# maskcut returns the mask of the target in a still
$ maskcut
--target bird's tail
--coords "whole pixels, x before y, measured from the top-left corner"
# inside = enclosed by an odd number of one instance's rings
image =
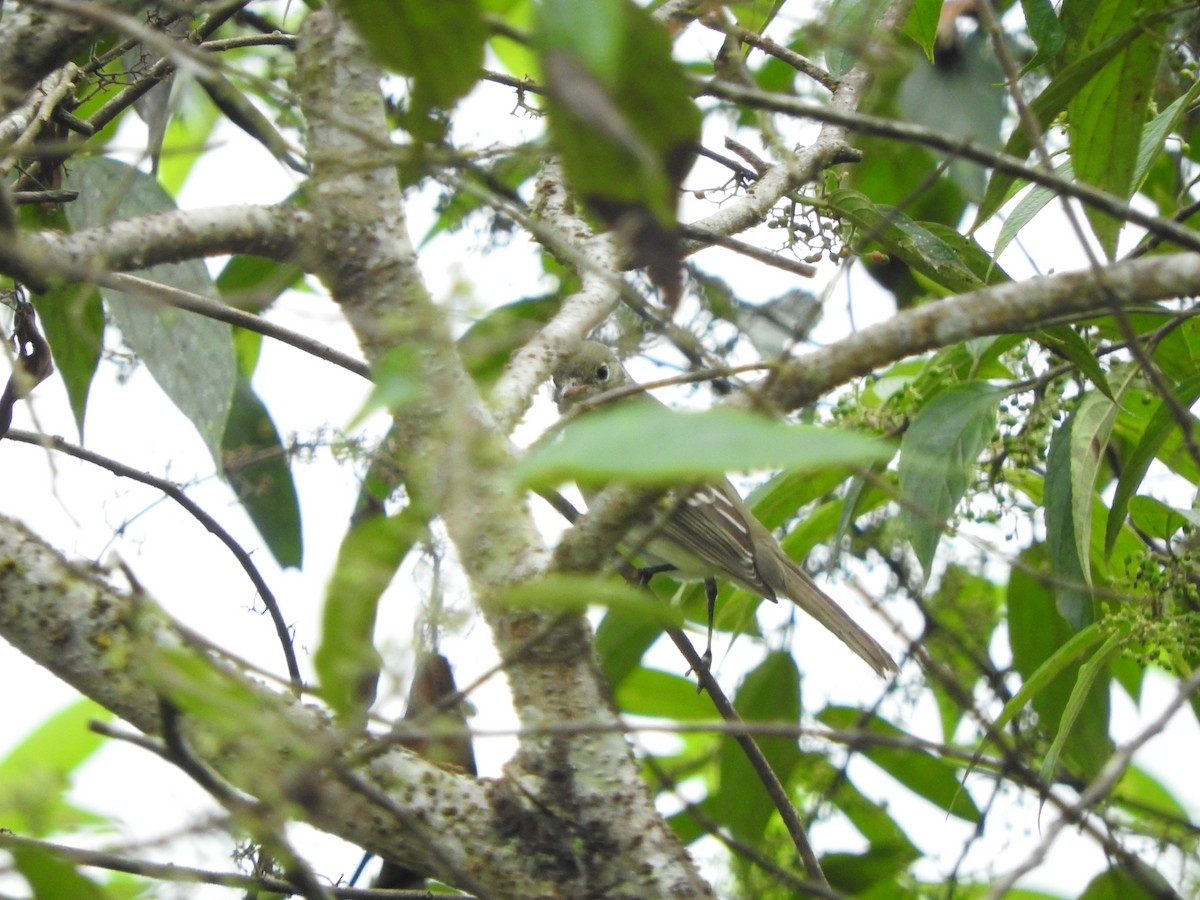
[[[790,599],[836,636],[869,665],[882,677],[899,670],[891,655],[829,597],[800,569],[794,563],[778,561],[778,578],[767,578],[768,582],[783,585],[783,589],[777,592]]]

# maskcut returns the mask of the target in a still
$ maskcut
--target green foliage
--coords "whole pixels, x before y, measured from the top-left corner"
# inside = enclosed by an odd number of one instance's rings
[[[288,460],[288,453],[266,407],[254,391],[247,376],[239,374],[227,423],[222,439],[223,473],[276,560],[283,567],[299,567],[303,561],[303,545],[299,501]]]
[[[427,117],[434,109],[448,109],[474,87],[482,69],[484,45],[487,33],[479,5],[475,0],[447,0],[433,4],[420,0],[339,0],[337,5],[355,24],[359,33],[379,60],[388,68],[412,78],[411,113],[407,126],[420,136],[434,136]]]
[[[629,0],[547,0],[542,6],[537,32],[542,70],[552,91],[548,103],[550,130],[568,177],[578,195],[603,208],[626,204],[646,208],[664,229],[674,227],[678,185],[690,166],[702,120],[683,74],[672,56],[669,37],[647,12]]]
[[[414,506],[394,515],[370,517],[353,526],[343,539],[335,568],[327,589],[323,611],[321,641],[313,657],[324,699],[339,714],[354,721],[364,713],[374,699],[381,659],[374,645],[374,628],[379,601],[411,547],[425,532],[425,522]]]
[[[113,896],[98,884],[81,874],[75,866],[66,860],[38,847],[23,846],[9,848],[16,868],[27,882],[37,898],[68,898],[72,900],[104,900]]]
[[[1108,758],[1113,744],[1108,734],[1109,702],[1106,679],[1085,678],[1081,682],[1078,655],[1087,644],[1071,643],[1072,632],[1067,620],[1058,610],[1054,593],[1029,573],[1040,571],[1045,561],[1046,547],[1039,545],[1023,554],[1021,567],[1012,569],[1008,587],[1008,628],[1014,666],[1027,684],[1033,681],[1047,661],[1056,660],[1043,672],[1049,681],[1034,692],[1033,699],[1040,733],[1054,739],[1071,706],[1074,725],[1062,742],[1062,759],[1086,776],[1094,775]],[[1074,694],[1077,683],[1087,685],[1082,699]]]
[[[828,466],[862,464],[891,455],[885,443],[851,433],[803,426],[788,426],[748,412],[720,408],[700,413],[683,413],[652,403],[625,403],[592,413],[567,426],[558,440],[541,445],[522,460],[516,471],[520,484],[552,486],[574,477],[598,482],[618,478],[627,482],[667,483],[720,474],[729,471],[783,466],[810,470]],[[628,452],[632,440],[638,452]]]
[[[863,752],[866,757],[918,795],[947,813],[969,822],[977,823],[981,814],[969,795],[959,789],[955,765],[932,754],[908,747],[897,747],[882,743],[865,748]],[[860,731],[901,740],[912,737],[889,721],[854,709],[842,707],[827,707],[818,714],[818,720],[833,728]]]
[[[901,447],[899,478],[904,520],[910,532],[914,551],[927,578],[941,532],[966,492],[980,455],[994,434],[1000,392],[984,383],[966,383],[939,393],[923,407],[906,432]]]
[[[54,363],[64,381],[80,436],[84,435],[84,424],[90,387],[102,354],[104,327],[104,314],[99,292],[90,286],[78,285],[59,285],[33,300],[51,347]]]
[[[76,772],[102,745],[104,739],[88,728],[89,721],[110,721],[112,714],[92,701],[82,698],[54,714],[29,734],[0,761],[0,819],[8,830],[31,836],[45,836],[71,830],[86,824],[94,826],[104,820],[68,802],[66,795]]]
[[[1088,0],[1065,2],[1062,14],[1067,49],[1077,57],[1133,32],[1137,33],[1076,92],[1067,105],[1072,158],[1077,176],[1121,198],[1128,198],[1136,186],[1135,178],[1142,133],[1163,47],[1147,28],[1155,13],[1169,6],[1169,0],[1126,0],[1120,3],[1109,2],[1100,7]],[[1120,222],[1089,210],[1093,230],[1110,259],[1115,257]]]
[[[108,288],[99,289],[106,308],[116,322],[126,342],[137,353],[167,395],[195,426],[219,469],[221,464],[221,442],[236,382],[236,364],[229,325],[197,314],[131,296]],[[114,159],[96,158],[75,162],[68,183],[79,190],[79,200],[67,206],[67,218],[74,231],[108,223],[175,209],[175,203],[153,179]],[[209,297],[214,293],[211,279],[202,261],[158,264],[141,272],[144,276],[182,290]],[[73,340],[90,341],[91,331],[76,329]]]
[[[750,842],[760,842],[773,812],[769,799],[764,795],[761,783],[734,738],[724,737],[718,749],[717,790],[706,800],[705,809],[719,811],[735,837]],[[800,714],[799,673],[791,656],[783,653],[772,653],[747,675],[733,699],[748,721],[786,725],[798,723]],[[787,783],[801,758],[797,741],[790,737],[763,737],[757,740],[762,753],[782,782]]]
[[[948,293],[963,293],[1005,279],[990,257],[969,239],[936,224],[915,222],[900,210],[878,207],[863,195],[854,191],[842,190],[831,193],[827,198],[837,212],[856,226],[858,233],[857,250],[864,253],[876,246],[906,263],[916,272]]]
[[[1041,300],[1047,281],[1024,278],[1077,265],[1058,250],[1076,242],[1064,224],[1049,248],[1030,241],[1035,227],[1060,214],[1061,183],[1082,182],[1191,228],[1200,196],[1196,10],[1164,0],[1008,0],[998,5],[1011,71],[984,25],[951,21],[952,4],[915,0],[895,35],[882,31],[888,0],[756,0],[696,7],[626,0],[335,0],[390,77],[381,100],[398,132],[378,141],[379,164],[399,170],[406,200],[435,206],[415,245],[422,262],[447,247],[509,251],[529,243],[541,262],[537,284],[475,284],[468,303],[435,306],[455,354],[399,339],[377,354],[374,328],[394,329],[392,284],[344,313],[372,355],[369,399],[313,427],[314,456],[332,444],[372,497],[347,526],[324,591],[319,640],[298,630],[297,648],[313,647],[317,692],[355,749],[376,752],[364,729],[384,663],[375,631],[384,594],[419,589],[396,583],[406,557],[465,484],[512,494],[572,480],[661,485],[752,472],[754,514],[846,609],[852,589],[879,602],[883,615],[863,624],[920,660],[852,703],[838,693],[859,686],[804,652],[809,637],[789,608],[723,583],[717,595],[714,673],[734,704],[815,839],[827,880],[840,895],[984,897],[993,872],[911,824],[907,804],[983,838],[1032,833],[1062,806],[1003,809],[1009,796],[1037,804],[1106,775],[1125,736],[1109,707],[1117,689],[1141,705],[1153,687],[1197,670],[1200,644],[1200,457],[1192,408],[1200,398],[1200,319],[1178,283],[1137,276],[1139,256],[1180,251],[1150,234],[1120,269],[1106,265],[1138,235],[1123,221],[1089,207],[1081,218],[1106,259],[1067,278],[1101,280],[1112,292],[1083,319],[1048,308],[1035,327],[989,310],[986,337],[953,339],[982,297]],[[111,108],[147,66],[104,60],[126,35],[106,34],[75,57],[75,92],[12,145],[7,193],[69,187],[79,198],[49,211],[45,197],[21,207],[1,261],[14,279],[25,265],[23,233],[61,229],[95,242],[84,265],[104,269],[107,223],[179,212],[173,199],[231,124],[253,138],[252,155],[291,166],[300,214],[277,244],[241,247],[237,229],[202,251],[230,255],[215,285],[199,257],[139,270],[146,277],[287,322],[282,294],[331,282],[322,239],[306,234],[305,201],[321,196],[295,155],[316,129],[359,124],[305,121],[290,84],[294,21],[234,16],[174,56],[176,91],[156,178],[107,156],[129,113]],[[796,848],[740,743],[717,727],[715,707],[660,638],[668,626],[700,638],[708,609],[703,586],[656,574],[647,591],[598,574],[543,572],[541,546],[499,575],[511,536],[484,520],[453,549],[471,565],[488,624],[517,630],[554,616],[598,618],[593,649],[618,713],[673,733],[669,741],[630,739],[677,836],[690,845],[712,831],[731,839],[721,895],[795,896]],[[34,298],[78,430],[103,412],[87,401],[98,371],[106,375],[105,316],[195,427],[278,565],[312,570],[331,548],[304,547],[291,449],[254,386],[263,336],[87,283],[47,265],[47,291]],[[474,407],[486,429],[488,394],[515,354],[540,363],[635,294],[694,251],[680,304],[634,303],[601,333],[650,360],[724,361],[776,367],[812,339],[829,345],[834,375],[813,407],[782,416],[757,367],[728,379],[756,411],[732,404],[687,414],[635,401],[570,422],[525,454],[446,439],[444,460],[410,457],[425,436],[394,427],[383,452],[363,460],[337,433],[375,413],[428,412],[430,432],[461,437],[448,408]],[[83,703],[47,721],[0,763],[0,826],[35,838],[114,825],[64,798],[101,741],[83,725],[101,712]],[[271,734],[272,688],[250,687],[220,655],[180,644],[142,660],[146,687],[211,728],[196,757]],[[1133,854],[1153,842],[1193,880],[1198,832],[1176,776],[1130,765],[1086,814]],[[44,847],[12,849],[12,866],[36,897],[116,897],[127,884],[95,881]],[[842,80],[835,107],[917,126],[908,141],[852,117],[845,128],[719,97],[727,80],[820,105]],[[1167,895],[1164,876],[1111,852],[1112,868],[1080,876],[1072,895],[1089,899]],[[700,221],[757,250],[753,267],[715,273],[717,254],[679,224]],[[946,151],[965,140],[1053,170],[1055,182],[1031,188],[1020,167],[989,168]],[[309,814],[303,791],[254,799],[277,824]],[[475,386],[446,407],[424,382],[431,363]],[[542,663],[551,641],[503,662],[511,679]],[[334,777],[327,760],[290,747],[303,774]],[[481,108],[489,101],[522,132],[508,143]],[[405,481],[416,468],[438,473],[432,499]],[[554,830],[592,836],[591,826],[555,809]],[[553,727],[516,684],[528,725]],[[625,270],[604,269],[610,256],[599,226],[611,230]],[[863,300],[852,262],[883,286]],[[724,32],[735,23],[769,38],[738,43]],[[363,281],[372,279],[372,236],[362,235]],[[99,126],[92,136],[65,127],[66,112]],[[816,279],[795,284],[796,259],[817,265]],[[576,773],[599,796],[606,786],[589,771]],[[187,257],[164,242],[153,259]],[[454,625],[419,621],[423,637]]]

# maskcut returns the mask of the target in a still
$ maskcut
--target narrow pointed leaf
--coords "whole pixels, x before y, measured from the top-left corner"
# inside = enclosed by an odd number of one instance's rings
[[[299,501],[288,460],[287,450],[266,408],[253,389],[247,378],[239,377],[235,389],[232,406],[222,441],[223,470],[227,480],[281,567],[300,567],[303,561],[303,544]]]
[[[102,288],[101,296],[130,347],[138,354],[162,389],[188,419],[193,423],[209,450],[218,469],[221,464],[221,438],[229,412],[236,378],[236,364],[230,326],[203,316]],[[73,230],[80,231],[89,227],[175,209],[174,203],[153,178],[117,160],[100,157],[74,161],[67,184],[80,193],[77,201],[67,205],[66,214]],[[205,265],[197,259],[179,263],[161,264],[140,271],[146,278],[208,297],[215,293]]]
[[[537,446],[518,464],[515,475],[521,486],[550,486],[581,477],[594,481],[619,480],[628,482],[661,483],[715,476],[727,471],[769,468],[816,468],[859,464],[889,457],[892,451],[885,443],[854,433],[814,427],[786,425],[749,412],[722,408],[695,413],[675,411],[656,403],[625,403],[594,411],[566,425],[560,438]]]
[[[1164,442],[1179,427],[1170,408],[1160,399],[1141,437],[1122,470],[1113,499],[1105,530],[1105,553],[1110,556],[1132,499]],[[1176,401],[1181,408],[1188,409],[1200,398],[1200,375],[1196,375],[1180,384],[1175,390]]]
[[[951,387],[937,395],[923,407],[906,432],[901,445],[899,476],[904,521],[915,552],[927,579],[935,550],[943,529],[970,485],[978,458],[995,431],[998,405],[1003,393],[982,381]]]

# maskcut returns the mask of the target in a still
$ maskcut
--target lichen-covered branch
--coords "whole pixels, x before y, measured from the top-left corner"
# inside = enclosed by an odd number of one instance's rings
[[[240,205],[165,212],[120,221],[75,232],[20,232],[18,241],[0,248],[0,266],[34,273],[43,280],[87,281],[98,273],[129,271],[166,263],[225,254],[250,254],[305,265],[311,244],[311,215],[303,208],[282,204],[275,206]]]
[[[403,836],[437,841],[450,858],[462,860],[485,842],[498,846],[487,785],[471,778],[445,771],[396,747],[354,767],[360,776],[391,796],[408,817],[407,822],[374,807],[359,793],[348,789],[331,773],[336,766],[350,766],[361,748],[347,741],[319,708],[299,703],[287,691],[272,691],[214,660],[211,666],[256,708],[254,729],[223,730],[210,716],[182,716],[182,732],[199,760],[212,767],[237,788],[255,797],[276,799],[303,810],[303,817],[318,826],[395,859],[421,863]],[[154,664],[163,654],[184,652],[189,640],[148,596],[121,594],[93,571],[73,565],[19,523],[0,517],[0,632],[9,643],[68,683],[149,735],[159,733],[159,698],[169,687],[173,675]],[[478,814],[448,816],[449,807]],[[410,834],[418,821],[423,832]]]
[[[782,409],[796,409],[812,402],[828,390],[900,359],[974,338],[1027,330],[1053,320],[1105,315],[1114,303],[1151,302],[1200,294],[1200,254],[1180,253],[1118,262],[1096,273],[1090,270],[1061,273],[997,285],[913,308],[798,358],[778,370],[766,388],[772,401]]]
[[[70,60],[74,55],[86,49],[105,29],[104,25],[79,13],[47,8],[34,3],[24,3],[8,9],[0,26],[0,89],[0,115],[6,114],[24,102],[27,93],[51,72]],[[110,0],[106,5],[114,11],[136,14],[150,5],[138,0]]]
[[[367,64],[364,47],[330,9],[309,16],[297,52],[301,105],[306,121],[314,184],[311,207],[327,251],[321,274],[354,328],[371,364],[399,351],[420,394],[395,411],[395,447],[411,502],[444,520],[503,656],[516,710],[525,725],[615,719],[591,650],[591,633],[583,617],[506,609],[495,602],[506,586],[538,577],[549,559],[522,494],[511,489],[507,474],[511,451],[459,361],[444,311],[434,304],[422,282],[405,222],[403,199],[393,167],[379,150],[388,133],[377,72]],[[522,880],[549,881],[555,886],[547,896],[582,896],[601,890],[610,897],[709,896],[711,892],[654,806],[624,739],[616,732],[565,740],[543,734],[525,736],[494,801],[504,805],[510,841],[525,859]],[[491,895],[510,896],[515,882],[496,878]]]

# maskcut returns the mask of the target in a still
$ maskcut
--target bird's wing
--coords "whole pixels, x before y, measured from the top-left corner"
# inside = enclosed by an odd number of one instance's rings
[[[713,568],[717,573],[735,580],[743,587],[768,599],[776,599],[775,591],[760,576],[756,563],[756,549],[753,532],[748,522],[750,514],[730,483],[705,484],[680,493],[676,506],[662,529],[663,536],[681,546],[690,554]]]

